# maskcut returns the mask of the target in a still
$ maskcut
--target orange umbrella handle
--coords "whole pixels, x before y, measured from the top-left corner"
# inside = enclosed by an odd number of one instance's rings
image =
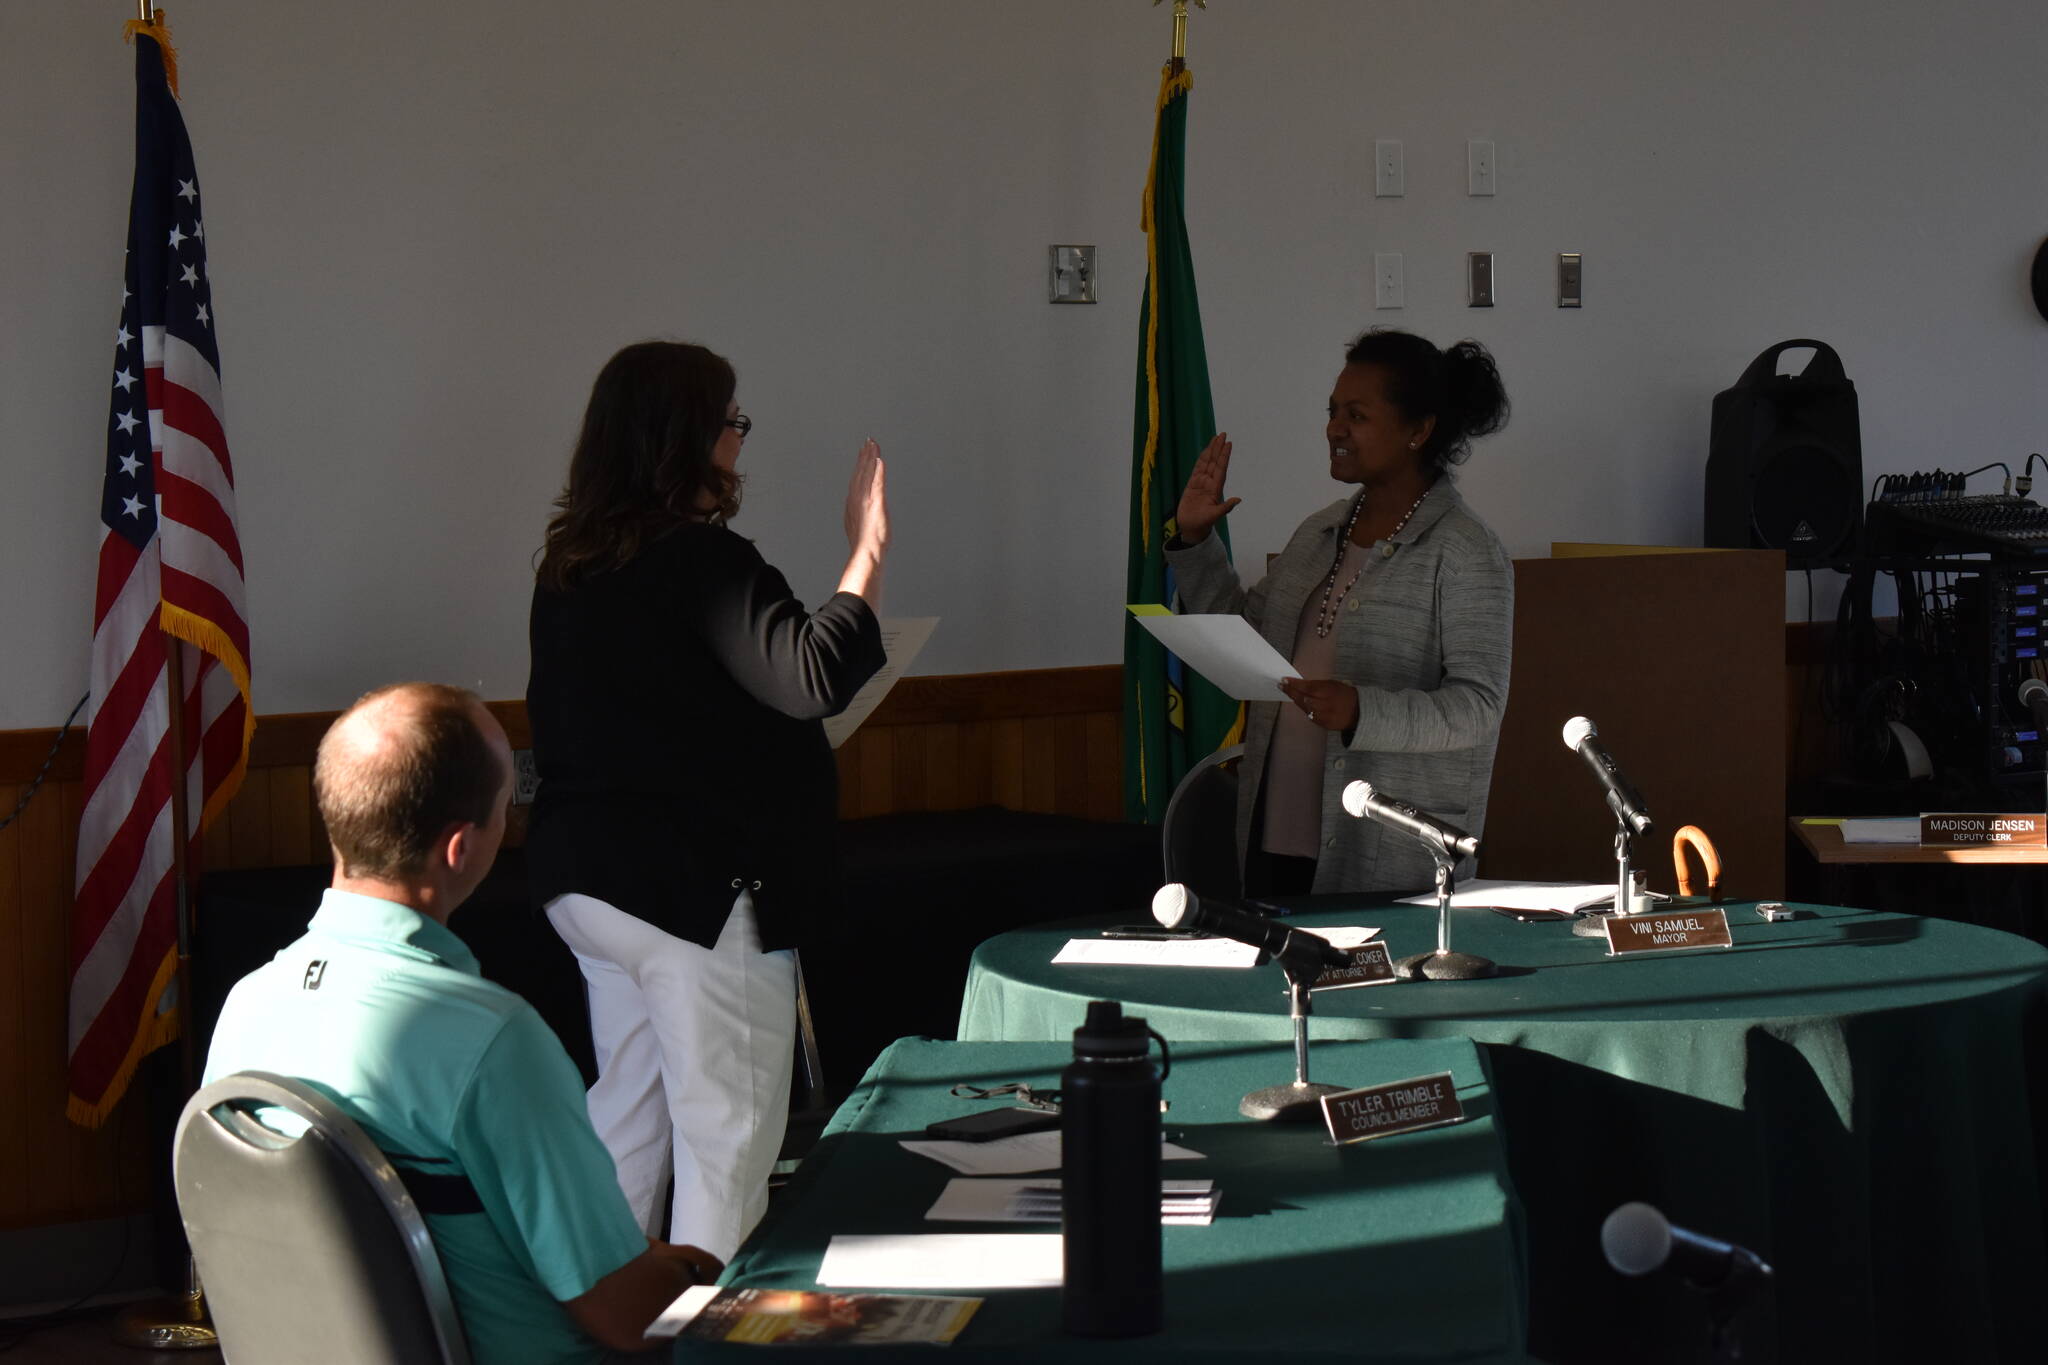
[[[1697,849],[1707,878],[1707,890],[1712,903],[1719,904],[1723,901],[1720,889],[1721,865],[1715,846],[1704,831],[1695,825],[1687,825],[1674,833],[1672,846],[1678,894],[1688,896],[1693,894],[1685,850],[1688,843]]]

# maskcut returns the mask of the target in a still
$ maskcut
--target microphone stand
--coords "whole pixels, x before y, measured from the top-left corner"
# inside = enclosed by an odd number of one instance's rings
[[[1438,916],[1438,946],[1434,952],[1413,955],[1395,962],[1396,973],[1404,980],[1468,980],[1489,978],[1498,974],[1498,965],[1489,959],[1469,953],[1453,951],[1450,946],[1450,908],[1455,860],[1441,847],[1432,846],[1435,868]]]
[[[1240,1113],[1247,1118],[1288,1122],[1312,1122],[1321,1119],[1320,1097],[1343,1091],[1343,1086],[1311,1082],[1308,1076],[1308,1021],[1311,1011],[1311,989],[1326,968],[1313,952],[1295,952],[1295,936],[1291,934],[1288,944],[1276,958],[1288,980],[1293,1031],[1296,1076],[1292,1083],[1270,1086],[1247,1093],[1240,1102]]]
[[[1617,866],[1616,892],[1613,907],[1606,911],[1592,909],[1585,912],[1573,923],[1572,932],[1575,936],[1605,938],[1606,931],[1602,920],[1609,915],[1626,915],[1634,913],[1635,894],[1633,868],[1633,829],[1622,813],[1618,801],[1610,794],[1606,800],[1616,817],[1617,825],[1614,847]]]

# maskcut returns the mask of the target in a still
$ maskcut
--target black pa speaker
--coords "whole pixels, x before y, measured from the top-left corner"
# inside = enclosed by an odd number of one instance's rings
[[[1818,340],[1796,339],[1776,343],[1758,356],[1731,388],[1715,395],[1705,485],[1705,544],[1714,548],[1776,548],[1785,551],[1789,568],[1811,568],[1853,551],[1864,505],[1857,397],[1834,348]],[[1811,347],[1813,355],[1799,375],[1778,375],[1776,362],[1783,351]]]

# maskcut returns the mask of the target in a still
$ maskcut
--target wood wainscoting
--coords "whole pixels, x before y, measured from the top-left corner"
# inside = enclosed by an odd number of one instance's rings
[[[0,835],[0,1228],[23,1228],[123,1215],[147,1208],[149,1193],[145,1097],[133,1089],[101,1131],[79,1129],[64,1118],[69,913],[83,774],[83,731],[74,731],[60,744],[41,791]],[[1107,820],[1121,819],[1121,669],[1111,665],[903,679],[839,753],[842,817],[994,806]],[[318,741],[337,712],[261,716],[244,786],[204,840],[204,865],[222,869],[316,864],[327,858],[325,834],[311,796],[311,766]],[[0,817],[13,810],[48,755],[56,730],[0,732]],[[522,701],[490,703],[516,748],[531,743]],[[509,840],[523,833],[516,818]]]

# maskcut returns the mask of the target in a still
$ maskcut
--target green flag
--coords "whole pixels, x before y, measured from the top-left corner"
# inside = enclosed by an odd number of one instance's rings
[[[1147,277],[1141,309],[1126,602],[1172,605],[1175,588],[1163,551],[1181,491],[1201,451],[1216,431],[1194,275],[1184,216],[1184,149],[1190,72],[1170,62],[1162,73],[1151,168],[1145,190],[1142,224],[1147,240]],[[1124,656],[1124,795],[1127,818],[1158,823],[1180,778],[1206,755],[1237,738],[1241,706],[1185,667],[1126,614]],[[1228,547],[1227,527],[1216,528]]]

